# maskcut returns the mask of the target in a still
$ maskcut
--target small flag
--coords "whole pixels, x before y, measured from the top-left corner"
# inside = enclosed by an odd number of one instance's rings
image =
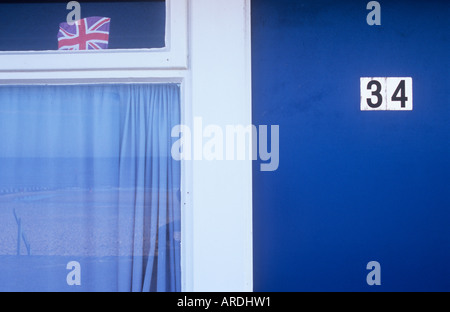
[[[58,34],[58,50],[94,50],[107,49],[108,47],[109,38],[110,18],[104,17],[88,17],[74,22],[72,26],[65,22],[60,24],[60,28]]]

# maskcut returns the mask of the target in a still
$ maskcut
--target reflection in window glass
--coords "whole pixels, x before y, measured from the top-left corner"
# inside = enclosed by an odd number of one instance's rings
[[[69,14],[69,20],[75,20],[74,9],[68,10],[66,7],[69,1],[56,1],[37,2],[13,1],[0,3],[0,51],[27,51],[58,50],[60,46],[57,38],[64,33],[68,38],[73,39],[69,46],[75,46],[79,40],[81,47],[86,40],[93,40],[93,44],[87,44],[86,49],[127,49],[150,48],[160,48],[165,46],[165,35],[166,5],[165,1],[159,0],[124,1],[79,1],[80,7],[80,24],[84,21],[86,25],[76,25],[72,28],[62,25],[62,33],[59,27],[66,22]],[[110,19],[109,25],[96,25],[102,18]],[[106,39],[107,43],[95,41],[96,39],[102,41]]]
[[[171,129],[180,122],[179,84],[113,84],[107,85],[27,86],[0,86],[0,243],[0,291],[180,291],[180,206],[180,163],[171,157],[171,148],[175,139],[171,137]]]

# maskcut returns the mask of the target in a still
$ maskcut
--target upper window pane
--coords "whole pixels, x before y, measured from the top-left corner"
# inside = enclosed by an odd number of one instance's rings
[[[0,14],[2,18],[0,24],[0,51],[33,51],[56,50],[63,48],[58,42],[58,37],[64,35],[73,41],[67,41],[66,49],[70,50],[115,49],[161,48],[165,46],[166,0],[114,1],[79,1],[80,7],[80,18],[85,24],[81,22],[76,25],[66,25],[68,14],[73,19],[74,8],[69,10],[66,7],[69,1],[56,0],[39,2],[25,1],[12,1],[8,3],[0,2]],[[109,18],[110,20],[103,20],[103,27],[95,23],[102,22],[100,18]],[[73,46],[76,48],[68,48],[67,46]],[[86,40],[90,41],[85,45]],[[79,40],[78,49],[76,46]]]

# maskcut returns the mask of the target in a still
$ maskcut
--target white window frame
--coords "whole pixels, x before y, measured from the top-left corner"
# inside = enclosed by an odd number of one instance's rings
[[[181,87],[181,122],[192,130],[194,117],[202,117],[204,124],[223,125],[251,125],[251,79],[250,0],[167,0],[166,32],[167,44],[164,49],[95,51],[60,52],[56,51],[32,52],[0,52],[0,84],[147,83],[179,83]],[[181,195],[182,199],[181,267],[182,291],[253,291],[252,224],[252,156],[248,160],[224,161],[182,161]]]

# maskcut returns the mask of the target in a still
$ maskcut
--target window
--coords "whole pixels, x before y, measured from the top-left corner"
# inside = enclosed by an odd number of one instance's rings
[[[140,49],[165,48],[165,22],[166,12],[165,1],[158,0],[142,1],[113,2],[82,1],[74,5],[68,5],[69,1],[37,2],[29,3],[13,2],[0,4],[0,12],[5,12],[9,14],[2,14],[2,26],[0,30],[0,51],[35,51],[58,50],[58,40],[57,36],[60,24],[67,24],[67,19],[71,20],[75,19],[74,12],[78,9],[80,13],[79,18],[105,17],[110,19],[109,24],[105,29],[99,28],[99,33],[106,34],[108,44],[100,48],[115,49]],[[74,35],[73,41],[77,42],[80,38]],[[72,27],[76,35],[76,23]]]
[[[10,3],[0,4],[0,8],[8,15],[7,10],[13,10],[14,14],[24,15],[29,14],[35,16],[31,9],[21,10],[31,5],[38,12],[46,11],[40,7],[48,7],[50,13],[56,10],[54,22],[44,23],[40,20],[26,19],[23,27],[17,20],[0,32],[2,38],[6,38],[5,43],[1,43],[0,56],[2,60],[2,71],[74,70],[137,69],[187,69],[187,0],[167,0],[162,2],[158,1],[117,2],[103,3],[92,2],[83,3],[81,14],[90,13],[101,16],[106,15],[117,16],[114,23],[111,17],[110,28],[111,49],[66,51],[56,50],[58,27],[53,25],[55,21],[60,19],[61,3],[46,3],[36,4],[22,3],[16,4]],[[30,28],[41,36],[26,39],[23,35],[15,30],[14,26]],[[135,11],[147,12],[151,11],[153,15],[157,14],[157,18],[148,20],[142,14],[138,20],[131,13]],[[123,12],[123,6],[132,8],[130,15]],[[160,48],[155,48],[162,45],[162,36],[164,36],[164,46]],[[12,28],[13,36],[7,29]],[[162,20],[166,24],[162,30]],[[39,51],[31,51],[27,49],[36,49]],[[19,48],[25,50],[19,51],[14,50]],[[87,12],[83,11],[86,6]]]
[[[165,0],[165,47],[144,49],[112,49],[97,51],[0,51],[0,86],[34,86],[75,85],[174,84],[179,86],[181,124],[194,129],[193,122],[195,117],[202,117],[205,125],[212,124],[220,126],[233,125],[249,125],[251,121],[250,29],[249,0]],[[247,291],[252,289],[251,188],[251,161],[237,161],[183,161],[179,162],[181,173],[180,187],[181,209],[181,291]],[[65,262],[60,264],[64,273],[76,272],[78,264]],[[27,252],[27,246],[22,238],[20,248],[25,260]],[[61,283],[65,288],[67,284],[65,277],[48,283]],[[17,218],[25,222],[24,216],[16,209]],[[24,230],[26,238],[30,241],[30,235]],[[15,222],[14,213],[8,212]],[[76,285],[69,289],[76,292]],[[34,249],[30,243],[31,255]],[[69,274],[69,279],[77,277]]]
[[[52,85],[0,86],[0,171],[2,175],[0,182],[0,225],[2,229],[0,251],[0,291],[65,291],[76,285],[78,291],[181,291],[181,189],[181,166],[171,156],[171,129],[180,123],[180,96],[178,84],[99,84],[95,85]]]
[[[181,202],[184,198],[184,170],[181,162],[174,162],[169,154],[171,143],[170,130],[173,125],[182,123],[184,108],[185,73],[178,70],[187,67],[187,2],[183,0],[170,1],[139,1],[133,4],[139,6],[151,4],[159,6],[159,26],[163,22],[165,26],[156,36],[163,47],[136,48],[141,46],[127,46],[126,35],[116,41],[116,49],[93,51],[60,51],[56,50],[26,51],[0,51],[0,91],[3,104],[16,105],[1,113],[3,134],[11,139],[2,141],[2,149],[6,152],[3,171],[9,174],[0,189],[1,209],[10,230],[0,245],[4,290],[26,290],[30,287],[39,287],[43,290],[76,290],[80,287],[89,290],[137,290],[178,291],[183,290],[181,270],[185,257],[181,248]],[[129,153],[151,147],[151,155],[123,155],[124,137],[129,139]],[[126,107],[138,99],[153,102],[153,106],[129,112]],[[172,174],[165,185],[154,184],[162,178],[151,178],[157,173],[167,173],[170,166]],[[33,125],[35,133],[42,125],[43,137],[31,139],[26,128]],[[78,280],[80,270],[93,273],[85,280]],[[120,11],[120,3],[112,2],[113,14]],[[82,4],[84,9],[103,4],[95,2]],[[170,112],[175,115],[170,119],[160,119],[161,114],[168,117]],[[150,142],[160,144],[152,147],[146,136],[154,135]],[[54,6],[61,3],[41,3],[45,6]],[[91,110],[101,106],[101,111],[97,113]],[[130,122],[136,128],[126,130]],[[69,210],[56,207],[73,206]],[[52,270],[59,270],[59,275],[52,274]],[[121,141],[118,129],[123,129]],[[40,210],[40,217],[32,216]],[[162,106],[155,112],[154,105]],[[142,42],[133,38],[133,44]],[[120,273],[110,275],[109,270]],[[144,118],[153,118],[151,123]],[[57,137],[65,133],[68,137]]]

